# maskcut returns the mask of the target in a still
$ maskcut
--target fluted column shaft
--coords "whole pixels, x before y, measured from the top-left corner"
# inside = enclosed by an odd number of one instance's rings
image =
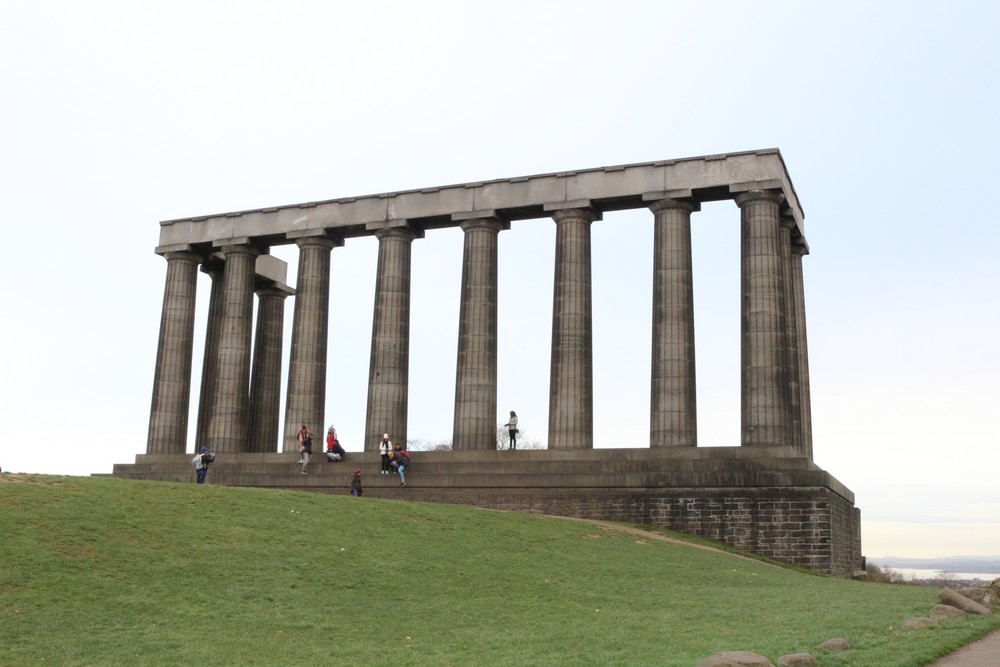
[[[225,262],[222,315],[216,364],[216,390],[211,397],[208,442],[204,444],[214,451],[229,452],[240,452],[245,450],[248,430],[248,409],[253,310],[253,289],[256,258],[261,252],[252,246],[240,244],[223,247]]]
[[[293,452],[298,450],[297,434],[301,425],[305,424],[318,436],[322,431],[324,420],[328,334],[331,251],[335,244],[333,240],[321,236],[298,238],[299,257],[285,413],[282,451]]]
[[[792,248],[791,261],[792,292],[794,296],[797,346],[799,388],[802,435],[802,450],[809,460],[813,460],[813,447],[811,421],[811,403],[808,348],[807,340],[802,259],[804,255],[809,253],[803,239],[800,243],[795,243]]]
[[[379,247],[374,304],[367,408],[364,447],[365,451],[377,451],[383,433],[389,433],[392,441],[405,443],[407,437],[411,262],[412,244],[417,232],[407,227],[396,227],[376,231]]]
[[[163,300],[146,450],[146,454],[181,453],[185,451],[190,396],[197,272],[200,256],[189,252],[169,252],[164,255],[168,263]]]
[[[781,222],[780,240],[781,260],[785,275],[785,294],[786,354],[789,419],[788,424],[788,444],[801,452],[803,447],[800,381],[796,307],[791,255],[792,234],[795,229],[794,218],[782,217]]]
[[[277,450],[280,430],[281,369],[283,336],[284,302],[289,293],[275,286],[256,290],[258,298],[257,320],[251,380],[249,416],[249,429],[246,452],[273,452]]]
[[[738,195],[735,200],[741,211],[741,235],[742,257],[741,277],[742,307],[741,365],[742,369],[742,445],[789,445],[789,389],[788,384],[785,270],[782,261],[782,229],[779,215],[780,193],[769,191],[750,191]]]
[[[453,439],[453,450],[496,450],[497,406],[498,246],[498,235],[504,223],[494,218],[463,221],[464,243],[461,289]]]
[[[218,355],[219,332],[221,327],[224,283],[224,263],[213,260],[202,265],[201,270],[211,278],[211,287],[201,379],[195,446],[196,450],[204,443],[208,443],[208,431],[211,415],[212,396],[215,394],[217,377],[216,366]]]
[[[591,223],[600,216],[593,209],[558,210],[552,215],[557,226],[553,310],[548,447],[554,449],[593,449],[593,374],[591,252]]]
[[[655,215],[654,260],[650,446],[697,446],[697,433],[693,283],[690,214],[700,208],[696,202],[666,199],[649,206]]]

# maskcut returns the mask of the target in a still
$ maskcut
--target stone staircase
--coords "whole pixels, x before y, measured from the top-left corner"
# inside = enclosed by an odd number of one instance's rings
[[[307,474],[301,475],[297,453],[237,454],[219,453],[208,474],[208,484],[295,489],[333,493],[348,493],[351,473],[360,467],[367,496],[443,500],[448,496],[491,496],[494,492],[559,490],[580,492],[601,489],[655,490],[736,487],[826,486],[843,495],[853,495],[829,474],[786,447],[707,447],[695,448],[411,452],[413,465],[407,472],[407,487],[400,487],[398,475],[382,476],[377,452],[348,453],[342,462],[330,463],[323,454],[314,455]],[[138,455],[134,464],[115,464],[113,475],[120,478],[193,483],[192,454],[173,455]]]

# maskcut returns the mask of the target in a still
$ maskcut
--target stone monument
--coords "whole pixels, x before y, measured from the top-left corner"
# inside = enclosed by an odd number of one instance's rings
[[[305,479],[286,463],[296,452],[299,424],[324,425],[331,252],[354,237],[375,236],[378,246],[364,453],[349,454],[347,460],[376,466],[378,442],[385,431],[407,440],[411,242],[444,227],[459,227],[464,235],[452,451],[420,453],[420,471],[404,490],[369,476],[368,495],[411,498],[638,522],[697,534],[757,553],[847,577],[860,565],[860,514],[849,489],[813,463],[809,374],[802,265],[807,249],[803,212],[779,150],[771,149],[578,170],[304,203],[160,222],[159,254],[168,261],[147,444],[134,464],[115,466],[116,476],[181,481],[187,479],[188,424],[197,269],[212,277],[197,429],[198,442],[209,441],[220,455],[212,482],[340,492],[347,479],[321,470]],[[593,436],[591,225],[608,211],[648,208],[654,249],[650,431],[648,448],[595,450]],[[497,261],[500,235],[514,220],[549,218],[556,224],[547,451],[497,452]],[[741,220],[741,442],[731,447],[697,447],[691,219],[705,201],[734,200]],[[284,284],[286,266],[268,254],[271,246],[298,246],[298,279],[294,290]],[[290,358],[284,367],[281,357],[283,303],[288,295],[295,295]],[[279,421],[282,368],[287,368],[286,415]],[[477,472],[483,464],[494,470],[488,481]],[[258,301],[256,332],[251,329],[255,294]]]

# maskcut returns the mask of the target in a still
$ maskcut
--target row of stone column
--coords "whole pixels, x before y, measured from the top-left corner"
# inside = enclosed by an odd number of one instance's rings
[[[791,445],[811,458],[808,367],[801,262],[807,248],[801,238],[793,238],[794,225],[781,217],[781,194],[773,191],[750,191],[735,196],[741,212],[742,266],[742,445]],[[273,286],[254,286],[254,260],[261,250],[248,243],[223,246],[224,263],[206,259],[202,268],[213,280],[196,438],[219,451],[273,451],[278,425],[284,291]],[[697,446],[691,215],[700,205],[690,198],[662,198],[649,204],[654,216],[654,253],[650,433],[651,446]],[[602,216],[594,207],[550,208],[557,227],[553,301],[548,446],[552,449],[593,448],[593,385],[591,224]],[[464,233],[453,436],[454,450],[494,449],[496,431],[498,234],[510,224],[490,211],[454,217]],[[373,231],[379,242],[364,448],[375,451],[384,431],[405,442],[407,435],[411,245],[422,233],[401,222]],[[282,450],[293,452],[300,423],[319,430],[324,422],[331,250],[343,242],[321,235],[296,238],[299,258]],[[147,453],[185,452],[197,268],[203,258],[191,252],[167,252],[168,266]],[[257,335],[251,370],[251,322],[254,288],[259,298]]]

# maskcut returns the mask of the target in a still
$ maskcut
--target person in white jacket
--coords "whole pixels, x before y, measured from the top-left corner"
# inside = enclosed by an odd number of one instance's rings
[[[511,410],[509,421],[504,426],[508,428],[509,442],[508,449],[516,449],[516,437],[518,433],[517,425],[518,419],[515,411]]]
[[[393,450],[393,446],[389,439],[389,434],[385,433],[381,442],[380,441],[379,449],[381,457],[381,475],[388,475],[392,474],[390,467],[390,463],[389,452]]]

